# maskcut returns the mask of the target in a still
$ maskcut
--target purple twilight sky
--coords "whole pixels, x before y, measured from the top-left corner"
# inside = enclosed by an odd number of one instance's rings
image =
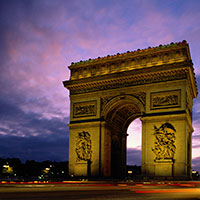
[[[62,81],[69,79],[69,71],[67,67],[73,62],[83,60],[129,51],[185,40],[189,43],[199,89],[200,87],[200,0],[194,0],[80,0],[12,0],[0,0],[0,7],[0,129],[0,157],[17,157],[24,161],[33,159],[38,161],[49,160],[64,161],[68,160],[68,143],[69,101],[68,92],[63,86]],[[193,124],[194,128],[193,139],[193,168],[200,170],[200,97],[194,100],[193,115]],[[128,145],[128,164],[140,164],[140,146]]]

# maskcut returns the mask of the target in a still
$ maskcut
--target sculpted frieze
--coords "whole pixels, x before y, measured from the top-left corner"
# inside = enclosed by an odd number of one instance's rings
[[[85,101],[87,102],[74,103],[73,106],[73,116],[74,118],[83,117],[92,116],[96,116],[97,110],[97,102],[95,101]]]
[[[181,90],[174,90],[172,91],[167,91],[151,93],[150,95],[151,97],[151,109],[158,109],[176,107],[180,107],[181,105]]]
[[[97,91],[111,89],[126,87],[140,85],[152,83],[162,82],[167,81],[185,79],[187,76],[187,72],[184,70],[179,70],[181,71],[175,70],[177,71],[172,71],[166,72],[161,74],[159,73],[148,75],[142,75],[130,77],[118,78],[106,81],[107,80],[103,81],[88,85],[83,83],[84,84],[78,85],[73,85],[73,87],[68,86],[68,87],[70,90],[70,94],[79,94],[84,93]]]

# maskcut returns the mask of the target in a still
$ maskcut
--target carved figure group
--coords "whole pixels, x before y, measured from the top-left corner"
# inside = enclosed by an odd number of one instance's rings
[[[77,154],[77,160],[79,161],[83,160],[81,161],[91,161],[92,152],[91,137],[89,133],[84,131],[83,131],[79,133],[78,133],[76,145],[76,149],[75,150]]]
[[[95,113],[95,105],[86,105],[82,106],[78,105],[80,106],[75,107],[75,115],[94,115]]]
[[[176,150],[175,141],[175,134],[176,130],[170,123],[166,123],[162,125],[158,129],[155,125],[154,128],[154,134],[155,138],[154,147],[152,150],[155,154],[156,156],[156,160],[167,159],[173,159]]]
[[[178,95],[169,95],[167,96],[157,97],[153,98],[153,105],[154,107],[158,106],[169,105],[178,105]]]

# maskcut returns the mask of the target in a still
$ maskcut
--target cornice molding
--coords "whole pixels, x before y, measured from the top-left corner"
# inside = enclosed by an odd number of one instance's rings
[[[189,71],[186,67],[181,69],[177,69],[168,71],[164,71],[154,72],[146,74],[147,73],[142,74],[126,76],[117,78],[114,78],[96,81],[81,83],[74,84],[70,85],[64,85],[70,90],[70,94],[79,94],[83,93],[99,91],[103,90],[120,88],[146,84],[162,82],[176,80],[186,79]]]

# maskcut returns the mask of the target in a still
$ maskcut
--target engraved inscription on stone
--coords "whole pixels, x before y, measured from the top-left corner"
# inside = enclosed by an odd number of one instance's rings
[[[96,101],[86,101],[88,102],[74,103],[73,106],[73,116],[74,118],[79,117],[95,116],[96,116],[97,105]]]
[[[170,108],[168,107],[180,107],[180,97],[181,99],[180,92],[182,91],[178,90],[173,90],[175,91],[169,91],[161,92],[151,93],[151,109]]]

